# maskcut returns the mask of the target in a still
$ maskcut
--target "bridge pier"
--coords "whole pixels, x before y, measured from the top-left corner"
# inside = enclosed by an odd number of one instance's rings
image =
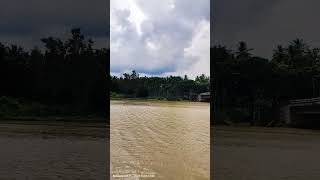
[[[291,106],[289,105],[287,105],[283,107],[282,110],[282,118],[286,125],[290,125],[291,123]]]

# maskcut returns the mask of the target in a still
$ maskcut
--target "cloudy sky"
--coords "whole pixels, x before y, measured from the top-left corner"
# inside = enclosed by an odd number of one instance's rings
[[[116,0],[111,0],[110,8],[111,12],[110,23],[111,74],[119,74],[135,70],[144,75],[155,75],[159,76],[174,75],[187,75],[192,78],[203,73],[209,75],[210,69],[210,0]]]
[[[255,49],[254,54],[269,58],[271,56],[272,50],[279,44],[286,45],[290,41],[297,38],[303,38],[310,46],[320,47],[320,25],[318,22],[318,18],[320,15],[319,6],[320,8],[320,1],[316,0],[270,0],[266,1],[250,0],[214,0],[212,3],[212,15],[211,42],[214,44],[218,44],[227,45],[228,47],[235,48],[237,42],[243,40],[247,42],[249,46]]]
[[[24,46],[25,48],[29,48],[35,45],[41,45],[40,39],[47,36],[66,37],[71,28],[76,27],[81,27],[86,35],[94,39],[98,47],[106,47],[108,44],[109,35],[108,0],[30,0],[26,1],[18,0],[3,0],[0,7],[0,42],[7,44],[18,44]]]

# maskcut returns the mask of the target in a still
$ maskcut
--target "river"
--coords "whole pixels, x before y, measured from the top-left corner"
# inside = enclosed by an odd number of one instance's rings
[[[43,180],[41,179],[54,180],[59,179],[70,180],[107,179],[108,155],[108,149],[107,128],[105,123],[62,123],[42,122],[18,121],[14,122],[1,120],[0,125],[0,179],[8,180],[15,179],[22,179]]]
[[[111,179],[142,179],[146,178],[153,179],[195,180],[210,179],[210,109],[209,104],[205,103],[183,102],[157,102],[147,101],[143,102],[135,101],[111,101],[110,137]]]
[[[212,173],[213,179],[240,180],[300,180],[304,179],[309,180],[318,180],[320,177],[320,165],[319,167],[320,158],[319,154],[320,150],[320,130],[309,130],[289,128],[273,128],[251,127],[216,127],[212,129],[213,134],[212,143],[212,161],[213,171]]]

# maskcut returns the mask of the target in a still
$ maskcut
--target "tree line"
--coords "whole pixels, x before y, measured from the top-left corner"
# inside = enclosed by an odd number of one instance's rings
[[[90,39],[86,39],[79,28],[71,29],[69,38],[64,41],[60,38],[52,37],[41,38],[41,42],[45,45],[43,50],[36,47],[28,51],[24,50],[21,46],[15,45],[6,46],[0,42],[0,80],[1,84],[0,93],[0,97],[12,98],[27,102],[35,102],[51,106],[61,106],[65,111],[78,113],[83,112],[105,112],[110,108],[107,108],[108,78],[109,50],[105,48],[97,49],[93,48],[94,42]]]
[[[133,70],[131,74],[125,72],[121,77],[113,76],[110,77],[111,83],[111,92],[113,93],[122,95],[122,98],[151,98],[173,100],[196,100],[196,98],[199,93],[206,92],[210,91],[210,78],[204,75],[198,76],[193,80],[186,75],[183,77],[178,76],[158,77],[140,77],[138,73]]]
[[[320,49],[311,47],[305,43],[302,39],[295,39],[284,46],[279,44],[273,51],[272,57],[268,59],[252,55],[252,48],[249,48],[246,42],[239,42],[237,49],[231,50],[224,46],[218,45],[211,47],[211,55],[213,67],[211,70],[213,73],[214,108],[215,122],[219,123],[224,120],[237,121],[248,121],[254,124],[266,125],[273,122],[281,123],[279,110],[282,105],[287,103],[291,99],[296,99],[316,97],[320,97]]]

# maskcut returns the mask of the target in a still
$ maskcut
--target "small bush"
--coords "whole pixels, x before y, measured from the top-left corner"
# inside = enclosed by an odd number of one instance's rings
[[[216,124],[224,124],[225,122],[229,122],[238,123],[248,121],[249,118],[250,120],[250,114],[246,109],[238,108],[229,108],[222,111],[218,111],[216,117],[218,118],[215,121]]]
[[[19,102],[18,101],[18,100],[12,98],[8,98],[8,97],[3,96],[1,97],[0,98],[0,116],[13,115],[17,114],[21,109],[21,106]]]

